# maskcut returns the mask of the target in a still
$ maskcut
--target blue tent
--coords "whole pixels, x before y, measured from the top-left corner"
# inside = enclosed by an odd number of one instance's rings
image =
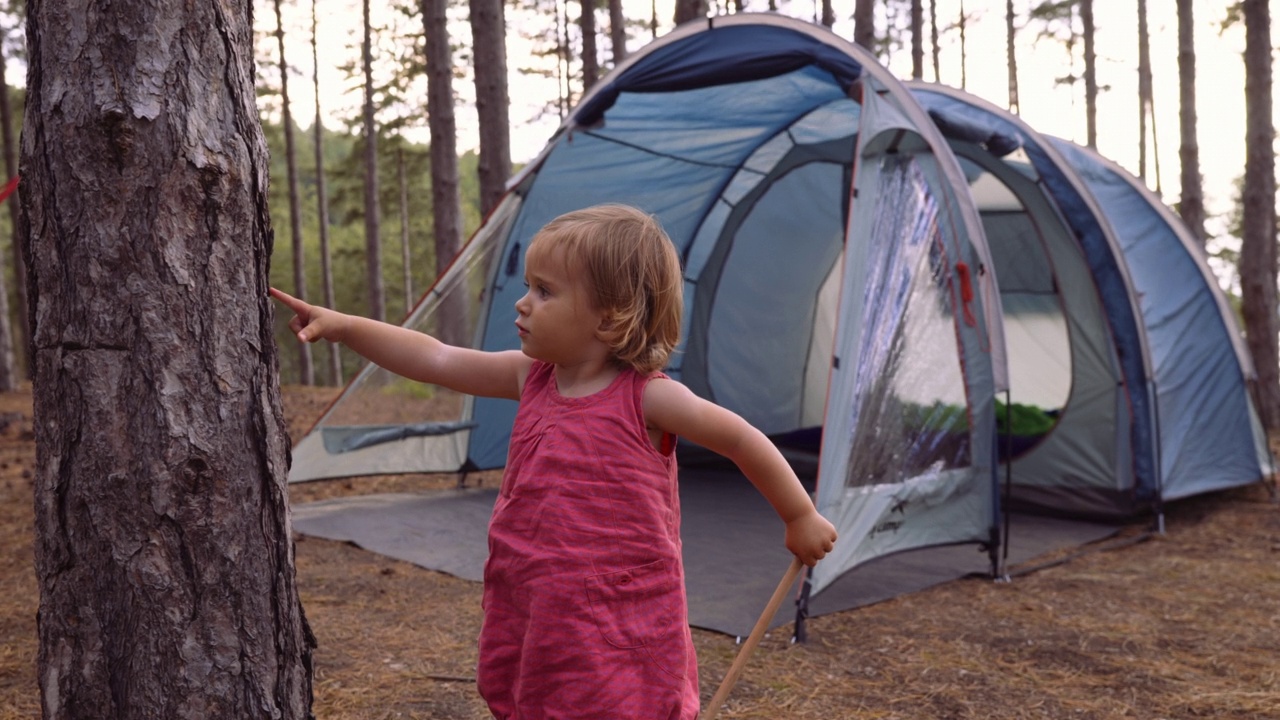
[[[685,339],[668,371],[695,391],[739,413],[773,437],[799,468],[814,468],[818,508],[837,525],[842,541],[811,577],[815,594],[868,560],[916,548],[957,544],[983,545],[998,573],[1002,500],[1088,515],[1126,516],[1155,509],[1161,500],[1257,481],[1269,460],[1246,390],[1249,371],[1234,322],[1197,249],[1167,210],[1118,168],[1079,148],[1041,137],[1014,117],[953,89],[900,83],[865,52],[821,27],[779,16],[743,14],[688,23],[629,57],[587,94],[539,156],[510,181],[509,192],[405,324],[441,334],[490,350],[516,348],[513,304],[523,293],[523,251],[540,226],[563,212],[603,202],[631,203],[658,217],[682,256],[686,282]],[[290,481],[373,474],[501,468],[516,405],[408,383],[368,366],[294,450]],[[1013,410],[1031,410],[1042,423],[1034,434],[1014,436]]]

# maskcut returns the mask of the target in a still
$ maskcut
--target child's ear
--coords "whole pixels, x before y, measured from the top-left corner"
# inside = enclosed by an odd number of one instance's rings
[[[600,321],[596,332],[598,336],[607,336],[614,332],[617,322],[617,314],[613,311],[605,311],[600,314]]]

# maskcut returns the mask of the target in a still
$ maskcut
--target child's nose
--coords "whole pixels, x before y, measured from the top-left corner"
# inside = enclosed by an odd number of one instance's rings
[[[526,292],[515,304],[515,308],[519,314],[523,315],[527,314],[529,296],[529,292]]]

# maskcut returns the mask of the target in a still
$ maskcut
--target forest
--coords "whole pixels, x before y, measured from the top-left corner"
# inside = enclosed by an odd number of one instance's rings
[[[0,696],[19,718],[36,712],[35,681],[44,717],[79,718],[111,706],[123,717],[312,717],[313,701],[333,717],[372,717],[384,692],[385,716],[461,717],[478,709],[469,682],[478,609],[475,588],[314,540],[295,543],[289,532],[289,504],[340,490],[287,487],[290,445],[363,364],[336,344],[299,345],[265,294],[267,284],[337,310],[395,322],[406,316],[506,193],[506,186],[575,105],[637,49],[687,21],[742,12],[775,12],[826,26],[871,52],[899,77],[973,88],[1014,113],[1056,112],[1075,141],[1111,153],[1166,201],[1199,242],[1235,308],[1257,376],[1252,388],[1263,428],[1280,428],[1280,367],[1272,21],[1267,0],[1132,0],[1121,48],[1114,3],[1079,0],[903,0],[667,2],[492,0],[320,4],[312,0],[255,0],[250,6],[8,1],[0,12],[0,128],[10,192],[0,238],[0,380],[5,498],[25,501],[6,520],[8,571],[25,602],[3,612],[6,631],[26,638],[0,665]],[[1153,560],[1155,542],[1143,547],[1154,582],[1188,571],[1243,600],[1179,608],[1182,597],[1159,597],[1159,618],[1125,595],[1132,568],[1108,554],[1029,584],[1046,592],[1032,599],[991,584],[978,601],[1006,605],[989,644],[929,622],[918,637],[831,619],[826,640],[800,651],[802,672],[866,681],[869,709],[847,688],[824,700],[791,673],[776,637],[766,679],[747,683],[735,717],[776,717],[769,708],[793,707],[797,717],[914,717],[912,708],[940,717],[1254,717],[1276,699],[1275,675],[1255,659],[1275,650],[1274,625],[1245,580],[1274,581],[1275,515],[1259,486],[1215,501],[1221,517],[1184,506],[1172,511],[1190,530],[1166,543],[1177,552]],[[1065,623],[1101,596],[1144,640],[1126,641],[1129,627],[1063,624],[1044,660],[1001,624]],[[1197,57],[1218,57],[1229,46],[1242,95],[1234,129],[1197,123],[1226,102]],[[1186,568],[1234,548],[1233,521],[1268,547],[1216,572]],[[1228,615],[1259,632],[1222,635],[1210,661],[1195,658],[1209,615]],[[700,632],[707,693],[733,657],[732,645]],[[424,597],[463,609],[411,634],[402,618]],[[1014,708],[981,696],[1003,680],[966,658],[976,650],[1014,679]],[[910,599],[864,616],[896,628],[918,621]],[[1121,682],[1071,684],[1070,678],[1122,677],[1143,660],[1144,697]],[[338,599],[345,592],[378,617],[368,639]],[[931,596],[982,623],[953,587]],[[434,643],[437,654],[404,670],[411,643]],[[1219,135],[1242,143],[1222,176]],[[1046,89],[1067,96],[1068,114],[1040,106]],[[1094,675],[1080,656],[1090,644],[1107,652]],[[404,689],[423,682],[445,686],[429,702]],[[919,680],[922,688],[905,711],[895,693]],[[960,674],[923,679],[935,657]],[[393,610],[367,602],[393,584]],[[335,664],[328,640],[359,651]],[[845,651],[869,636],[878,646]]]

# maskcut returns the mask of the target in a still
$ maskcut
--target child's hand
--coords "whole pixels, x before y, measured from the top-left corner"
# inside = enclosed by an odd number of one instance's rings
[[[787,548],[806,565],[811,567],[831,551],[837,538],[837,533],[833,525],[818,513],[816,509],[786,523],[785,543]]]
[[[335,342],[341,342],[341,334],[346,326],[343,320],[346,316],[322,307],[314,306],[274,288],[270,288],[269,293],[296,314],[290,321],[289,326],[301,342],[315,342],[321,339],[325,339]]]

